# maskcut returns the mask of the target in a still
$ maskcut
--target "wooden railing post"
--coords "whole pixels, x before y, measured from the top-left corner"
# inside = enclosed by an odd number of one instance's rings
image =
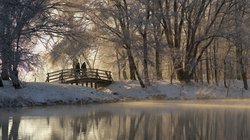
[[[108,72],[109,71],[105,71],[105,72],[107,79],[109,79]]]
[[[64,74],[63,76],[63,70],[62,70],[60,75],[59,78],[59,79],[61,82],[62,84],[64,81],[64,76],[63,78]]]
[[[109,80],[113,81],[112,76],[112,74],[109,70]]]
[[[99,76],[98,69],[96,69],[95,76],[95,78],[101,78]]]
[[[111,74],[111,72],[109,71],[105,71],[108,81],[109,80],[113,81]]]
[[[47,82],[49,82],[49,73],[47,73],[46,83]]]
[[[84,69],[83,71],[83,75],[84,77],[88,77],[88,73],[87,75],[88,71],[88,69]]]

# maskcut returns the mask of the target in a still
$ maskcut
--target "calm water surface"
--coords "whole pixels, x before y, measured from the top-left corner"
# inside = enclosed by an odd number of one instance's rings
[[[75,106],[65,106],[39,107],[19,109],[0,109],[0,139],[5,140],[11,139],[32,140],[116,140],[250,140],[250,109],[237,107],[237,108],[220,107],[212,106],[188,105],[180,103],[174,103],[162,101],[158,102],[135,102],[93,105]]]

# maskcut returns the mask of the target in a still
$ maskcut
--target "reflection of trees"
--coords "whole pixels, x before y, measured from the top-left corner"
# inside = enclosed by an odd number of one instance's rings
[[[2,140],[17,140],[18,138],[18,133],[20,122],[20,117],[18,116],[13,116],[11,129],[9,134],[9,117],[8,115],[4,115],[0,117],[0,124],[2,131]]]
[[[161,140],[161,137],[159,136],[162,136],[162,130],[163,132],[162,125],[162,116],[159,116],[156,121],[156,127],[155,131],[156,135],[155,138],[156,136],[156,140]]]
[[[121,114],[118,115],[111,112],[106,111],[94,112],[89,112],[83,116],[76,117],[70,118],[61,118],[59,124],[68,130],[65,135],[72,134],[72,137],[69,139],[83,139],[85,140],[90,139],[99,140],[108,139],[131,140],[178,140],[233,140],[235,139],[248,140],[250,137],[249,131],[250,123],[248,119],[250,113],[243,112],[219,110],[196,110],[190,111],[162,113],[154,114],[143,112],[139,112],[135,114],[131,115]]]
[[[129,140],[134,140],[135,138],[135,136],[138,131],[139,126],[141,123],[142,119],[144,115],[144,113],[142,113],[138,116],[134,116],[130,118],[130,123],[129,136]]]
[[[7,140],[8,138],[8,131],[9,121],[9,117],[5,115],[4,115],[0,117],[0,122],[2,130],[2,138],[3,140]]]
[[[118,126],[116,139],[118,140],[119,139],[120,140],[121,138],[121,140],[125,138],[126,134],[126,126],[124,122],[126,121],[126,117],[122,116],[118,118]]]
[[[20,122],[20,116],[14,116],[13,118],[13,122],[10,133],[9,138],[9,139],[13,140],[17,140],[18,138],[18,133]]]
[[[249,124],[247,120],[247,117],[249,113],[243,112],[232,111],[228,110],[228,111],[223,110],[217,111],[212,110],[214,111],[203,110],[205,111],[184,112],[177,115],[174,119],[176,119],[177,123],[174,127],[174,131],[173,139],[176,140],[184,139],[187,140],[234,140],[238,139],[243,140],[247,140],[250,138],[250,134],[248,133],[249,129]]]
[[[43,118],[45,123],[39,123],[46,126],[40,127],[44,129],[49,127],[52,129],[49,138],[56,140],[62,139],[83,140],[101,140],[108,139],[131,140],[234,140],[238,139],[243,140],[250,140],[250,135],[249,131],[250,123],[249,111],[206,109],[202,110],[196,109],[198,110],[185,110],[177,112],[160,112],[156,113],[141,111],[143,112],[138,111],[134,112],[120,113],[109,111],[95,111],[91,110],[80,116],[54,117]],[[0,127],[2,131],[2,140],[14,139],[12,140],[18,139],[18,134],[20,122],[20,117],[14,117],[9,120],[9,116],[0,116]],[[9,129],[9,135],[7,134]]]
[[[105,124],[109,124],[111,121],[111,117],[112,115],[108,112],[89,112],[83,116],[78,116],[71,118],[60,118],[60,127],[63,129],[71,130],[73,131],[68,131],[65,133],[72,133],[72,138],[70,138],[74,140],[79,139],[84,139],[80,136],[83,136],[85,140],[89,139],[88,138],[88,136],[87,136],[91,131],[95,133],[94,134],[95,139],[101,139],[101,134],[97,132],[100,129],[104,129],[100,127],[100,122],[104,122]],[[70,129],[66,128],[69,127],[70,127]]]

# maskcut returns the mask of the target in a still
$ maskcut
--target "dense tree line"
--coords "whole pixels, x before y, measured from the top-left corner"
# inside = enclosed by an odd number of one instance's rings
[[[76,0],[72,1],[66,0],[51,1],[46,0],[29,2],[29,0],[24,1],[12,0],[18,3],[15,8],[11,8],[5,4],[14,4],[6,0],[3,0],[1,9],[9,12],[1,12],[1,14],[10,14],[1,20],[1,37],[6,36],[10,37],[7,42],[1,39],[2,78],[6,79],[7,72],[12,78],[20,61],[17,60],[23,58],[24,54],[20,52],[27,42],[27,38],[31,39],[35,34],[37,38],[41,37],[41,33],[48,32],[55,34],[60,34],[58,41],[51,52],[49,57],[53,62],[62,60],[66,61],[78,58],[83,58],[87,63],[89,67],[94,67],[97,58],[104,60],[109,62],[102,61],[103,65],[113,66],[112,70],[117,79],[124,79],[139,80],[142,87],[149,86],[152,79],[162,80],[169,78],[171,82],[175,79],[187,83],[191,81],[213,83],[218,84],[220,80],[224,80],[225,87],[230,87],[230,79],[238,79],[243,81],[244,88],[248,89],[247,77],[248,67],[248,45],[250,24],[249,13],[250,3],[246,0],[143,0],[139,1],[133,0],[108,0],[84,1]],[[32,13],[30,8],[21,8],[21,5],[29,5],[36,8]],[[29,13],[27,18],[14,19],[21,16],[13,16],[20,14],[24,16],[25,12]],[[5,60],[4,52],[8,52],[14,56],[8,55],[11,59]],[[90,62],[89,53],[96,53]],[[20,19],[22,24],[17,24]],[[13,57],[16,60],[10,61]],[[110,53],[110,49],[115,50]],[[4,48],[9,48],[4,51]],[[18,62],[18,64],[11,63]]]
[[[249,38],[249,2],[236,0],[193,0],[189,1],[183,0],[145,0],[141,1],[129,0],[119,0],[80,1],[70,2],[71,6],[82,12],[81,16],[85,16],[91,24],[91,28],[87,29],[90,34],[94,34],[96,38],[101,38],[102,42],[107,41],[114,47],[115,52],[109,56],[116,60],[114,63],[116,67],[113,71],[116,71],[118,79],[129,79],[133,80],[138,79],[142,87],[149,86],[151,79],[169,79],[171,80],[176,79],[187,83],[193,80],[200,82],[214,83],[218,84],[219,80],[224,80],[225,87],[229,87],[230,79],[238,79],[243,81],[244,88],[248,90],[247,77],[247,72],[248,48],[249,44],[247,41]],[[101,53],[108,53],[104,51]]]

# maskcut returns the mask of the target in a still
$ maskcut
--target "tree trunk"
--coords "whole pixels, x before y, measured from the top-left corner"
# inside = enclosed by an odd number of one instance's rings
[[[119,56],[118,49],[116,49],[116,55],[117,63],[118,73],[118,77],[120,81],[121,79],[121,66]]]
[[[0,54],[2,62],[4,58],[3,57],[3,49],[4,45],[3,47],[4,41],[3,42],[4,30],[4,24],[0,19],[0,52],[1,56]],[[1,72],[0,79],[0,87],[3,87],[2,77],[2,73]],[[3,64],[0,64],[1,68],[2,71],[3,69]],[[0,16],[3,16],[1,13]]]
[[[247,8],[242,4],[241,4],[239,0],[236,1],[238,2],[235,6],[235,24],[236,38],[236,49],[237,65],[237,67],[239,63],[239,67],[235,68],[238,70],[237,68],[241,69],[240,70],[240,74],[239,73],[237,73],[237,78],[241,77],[243,81],[244,89],[248,90],[247,75],[246,62],[244,59],[246,56],[244,54],[245,50],[246,52],[248,48],[245,46],[249,44],[244,43],[243,37],[245,36],[245,35],[241,28],[244,27],[244,20],[245,12],[242,11],[245,11],[241,9]],[[238,74],[241,75],[239,77]]]
[[[247,72],[246,71],[242,71],[242,76],[244,87],[244,89],[248,90],[248,86],[247,77]]]
[[[140,84],[142,88],[145,88],[146,87],[144,83],[143,82],[143,81],[140,76],[138,71],[135,65],[134,60],[132,61],[135,68],[135,72]]]
[[[160,50],[160,46],[159,42],[156,42],[156,49],[155,58],[156,70],[157,80],[163,80],[162,71],[161,59]]]
[[[240,50],[241,48],[240,53],[239,61],[240,67],[240,72],[242,77],[241,77],[243,81],[244,89],[248,90],[247,76],[247,72],[245,66],[243,58],[243,51],[241,47]]]
[[[130,47],[131,46],[127,46],[127,52],[130,71],[130,80],[136,80],[136,75],[142,88],[145,88],[145,86],[140,76],[135,64],[134,59],[132,55],[132,53]]]
[[[226,59],[224,59],[224,84],[225,88],[228,88],[227,81],[226,82],[227,78],[227,72],[226,63]]]
[[[202,64],[203,64],[201,59],[200,63],[200,67],[199,74],[200,72],[199,77],[202,84],[203,82],[203,68]]]
[[[173,64],[171,60],[170,60],[169,64],[170,63],[169,67],[170,77],[170,84],[173,84],[174,73],[175,75],[173,68]]]
[[[0,46],[2,65],[2,71],[1,76],[3,80],[9,80],[9,75],[10,59],[9,60],[11,53],[11,48],[9,48],[11,44],[12,43],[7,43],[10,36],[9,33],[10,31],[9,26],[9,6],[8,8],[5,4],[2,8],[5,12],[0,12],[1,19],[0,20]]]
[[[2,47],[3,47],[2,50],[2,71],[1,76],[3,80],[9,80],[10,76],[9,73],[9,69],[10,65],[9,61],[8,57],[9,58],[8,54],[11,54],[7,52],[9,52],[7,46],[8,48],[8,46],[4,44]]]
[[[199,81],[197,76],[198,70],[199,69],[197,69],[194,74],[194,80],[197,84]]]
[[[183,59],[181,55],[179,50],[175,50],[171,53],[173,53],[172,62],[173,60],[173,67],[176,73],[177,77],[177,78],[179,81],[189,83],[191,81],[192,77],[194,71],[193,71],[194,69],[192,65],[193,63],[191,62],[192,58],[188,56],[186,56],[185,61],[185,68],[183,65]]]
[[[207,53],[205,53],[206,55],[206,71],[207,83],[210,84],[210,77],[209,64],[208,51],[209,50],[204,51]]]
[[[157,22],[152,24],[153,26],[154,32],[153,36],[154,34],[155,48],[155,58],[156,72],[157,80],[163,80],[162,71],[162,65],[161,61],[162,63],[161,50],[161,43],[162,35],[161,26],[160,22]],[[154,18],[152,19],[157,20],[155,16],[152,17]]]
[[[18,72],[17,69],[13,69],[13,71],[11,71],[11,75],[10,75],[12,83],[15,89],[21,89],[22,88],[21,83],[18,76]]]
[[[182,63],[181,61],[176,62],[175,59],[173,62],[175,71],[176,71],[177,78],[179,81],[189,83],[191,80],[191,75],[189,74],[189,70],[183,68]]]
[[[213,55],[214,59],[213,57],[214,63],[214,76],[216,85],[218,86],[218,70],[217,61],[216,52],[217,52],[216,48],[218,45],[217,46],[218,41],[216,40],[214,43],[213,49],[213,53],[214,57]]]
[[[1,76],[0,77],[0,87],[3,87],[4,86],[3,83]]]
[[[130,80],[136,80],[135,66],[134,61],[130,47],[127,47],[127,52],[129,65],[130,75]]]
[[[240,60],[242,56],[241,57],[240,50],[241,49],[237,48],[241,46],[236,46],[236,63],[237,61],[236,66],[236,76],[237,80],[241,80],[242,78],[242,77],[241,73],[242,75],[241,71],[242,73],[241,68],[241,63],[240,65],[241,61],[242,60]]]
[[[1,76],[3,80],[9,80],[9,73],[8,69],[9,65],[7,48],[8,46],[7,47],[6,42],[4,36],[3,27],[1,27],[3,25],[0,25],[0,47],[1,60],[2,62],[1,67],[2,71]]]
[[[190,76],[187,72],[188,71],[186,71],[182,68],[180,68],[176,70],[177,77],[179,81],[189,83],[191,81],[191,77]]]
[[[14,51],[12,51],[10,59],[11,61],[12,69],[10,66],[9,69],[10,73],[10,77],[12,81],[12,83],[15,89],[20,89],[22,88],[21,83],[19,79],[18,72],[18,65],[20,62],[21,55],[19,51],[19,43],[20,35],[19,33],[18,38],[16,41],[16,47]]]
[[[150,85],[149,77],[148,66],[148,49],[147,40],[147,36],[146,32],[143,36],[143,63],[144,71],[143,69],[144,75],[145,85],[148,86]]]

